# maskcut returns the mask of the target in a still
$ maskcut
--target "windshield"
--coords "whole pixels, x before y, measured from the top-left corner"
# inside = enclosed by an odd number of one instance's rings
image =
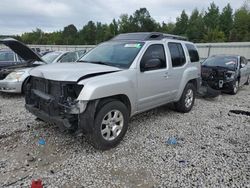
[[[237,57],[231,56],[222,56],[218,57],[214,56],[216,57],[211,57],[205,60],[202,64],[203,66],[214,67],[221,67],[230,69],[235,70],[237,65]]]
[[[43,56],[42,57],[43,60],[47,63],[51,63],[58,57],[63,53],[61,52],[52,52],[48,53]]]
[[[82,62],[92,63],[103,64],[111,66],[114,66],[122,68],[129,68],[135,58],[144,44],[143,42],[133,42],[115,41],[113,42],[109,42],[103,43],[98,46],[82,57],[79,61]]]

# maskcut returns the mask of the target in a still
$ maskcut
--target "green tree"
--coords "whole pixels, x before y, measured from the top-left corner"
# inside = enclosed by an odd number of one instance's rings
[[[119,19],[118,21],[119,31],[120,33],[124,33],[131,32],[132,30],[132,25],[131,21],[133,21],[129,18],[128,14],[122,14]]]
[[[64,28],[62,35],[63,35],[64,44],[75,44],[77,33],[77,28],[72,24],[69,25],[65,27]]]
[[[250,14],[249,7],[245,5],[246,6],[241,7],[240,9],[236,10],[234,20],[234,28],[232,34],[231,32],[230,40],[233,41],[250,41]]]
[[[191,14],[190,18],[188,22],[187,33],[188,39],[194,42],[201,42],[203,39],[205,29],[204,26],[204,22],[202,13],[199,13],[198,9],[194,9],[192,13]]]
[[[111,24],[110,22],[109,28],[112,35],[113,36],[117,35],[118,33],[118,24],[116,20],[114,18]]]
[[[188,24],[189,19],[187,14],[186,14],[185,10],[183,10],[180,17],[177,17],[176,21],[175,30],[174,28],[174,33],[178,35],[186,35]]]
[[[215,5],[214,1],[213,3],[210,4],[210,6],[206,12],[205,11],[204,20],[205,25],[209,31],[210,28],[211,30],[215,29],[219,27],[219,17],[220,19],[219,7]]]
[[[219,22],[220,28],[225,34],[227,41],[229,40],[230,32],[232,30],[233,26],[233,11],[230,5],[231,4],[227,4],[227,6],[223,8],[222,12],[219,18]]]
[[[157,25],[155,21],[150,15],[149,11],[145,8],[140,8],[138,11],[137,9],[133,15],[133,26],[134,26],[136,31],[143,32],[148,32],[155,31],[157,27]]]
[[[161,26],[160,31],[161,32],[172,34],[174,34],[175,24],[170,22],[171,23],[167,23],[163,22]]]
[[[37,28],[35,28],[37,29],[32,31],[32,32],[25,33],[21,35],[22,40],[24,43],[31,44],[43,44],[44,42],[43,43],[42,38],[44,34],[44,33],[41,29]]]
[[[224,32],[218,30],[218,28],[210,30],[204,35],[204,42],[224,42],[226,39]]]
[[[82,44],[96,44],[96,26],[94,22],[93,21],[89,21],[87,25],[84,26],[82,30],[80,30],[79,35],[79,40],[81,43]]]

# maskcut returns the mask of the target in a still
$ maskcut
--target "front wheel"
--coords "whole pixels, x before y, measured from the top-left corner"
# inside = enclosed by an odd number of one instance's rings
[[[192,108],[194,104],[196,92],[195,86],[191,83],[188,83],[185,88],[179,101],[175,103],[175,107],[177,111],[184,113],[185,113],[189,112]]]
[[[233,85],[233,87],[231,93],[232,94],[234,95],[237,94],[239,87],[239,82],[240,81],[236,80]]]
[[[250,81],[250,76],[248,76],[247,80],[245,84],[245,85],[249,85]]]
[[[89,134],[91,143],[96,149],[105,150],[110,149],[118,145],[123,138],[128,128],[129,114],[127,107],[122,102],[115,100],[113,100],[101,106],[97,112],[94,122],[94,128],[92,133]]]

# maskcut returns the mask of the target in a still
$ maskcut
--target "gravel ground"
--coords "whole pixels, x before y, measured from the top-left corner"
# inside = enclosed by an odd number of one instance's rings
[[[32,179],[41,179],[45,187],[164,187],[250,187],[250,116],[233,114],[228,110],[241,110],[250,111],[250,86],[241,89],[236,96],[225,94],[213,99],[197,99],[194,108],[190,113],[182,114],[175,112],[168,106],[164,106],[136,116],[131,119],[129,129],[124,139],[119,146],[111,150],[103,152],[98,151],[88,144],[84,138],[78,138],[69,133],[61,132],[58,128],[42,122],[36,121],[34,117],[24,109],[24,96],[0,94],[0,187],[26,187],[30,186]],[[170,145],[165,141],[174,136],[177,140],[177,145]],[[38,145],[39,138],[44,138],[46,142],[45,146]]]

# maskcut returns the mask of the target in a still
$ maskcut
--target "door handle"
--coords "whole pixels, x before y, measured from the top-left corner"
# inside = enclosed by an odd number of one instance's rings
[[[165,72],[164,75],[165,78],[168,78],[169,76],[168,72]]]

